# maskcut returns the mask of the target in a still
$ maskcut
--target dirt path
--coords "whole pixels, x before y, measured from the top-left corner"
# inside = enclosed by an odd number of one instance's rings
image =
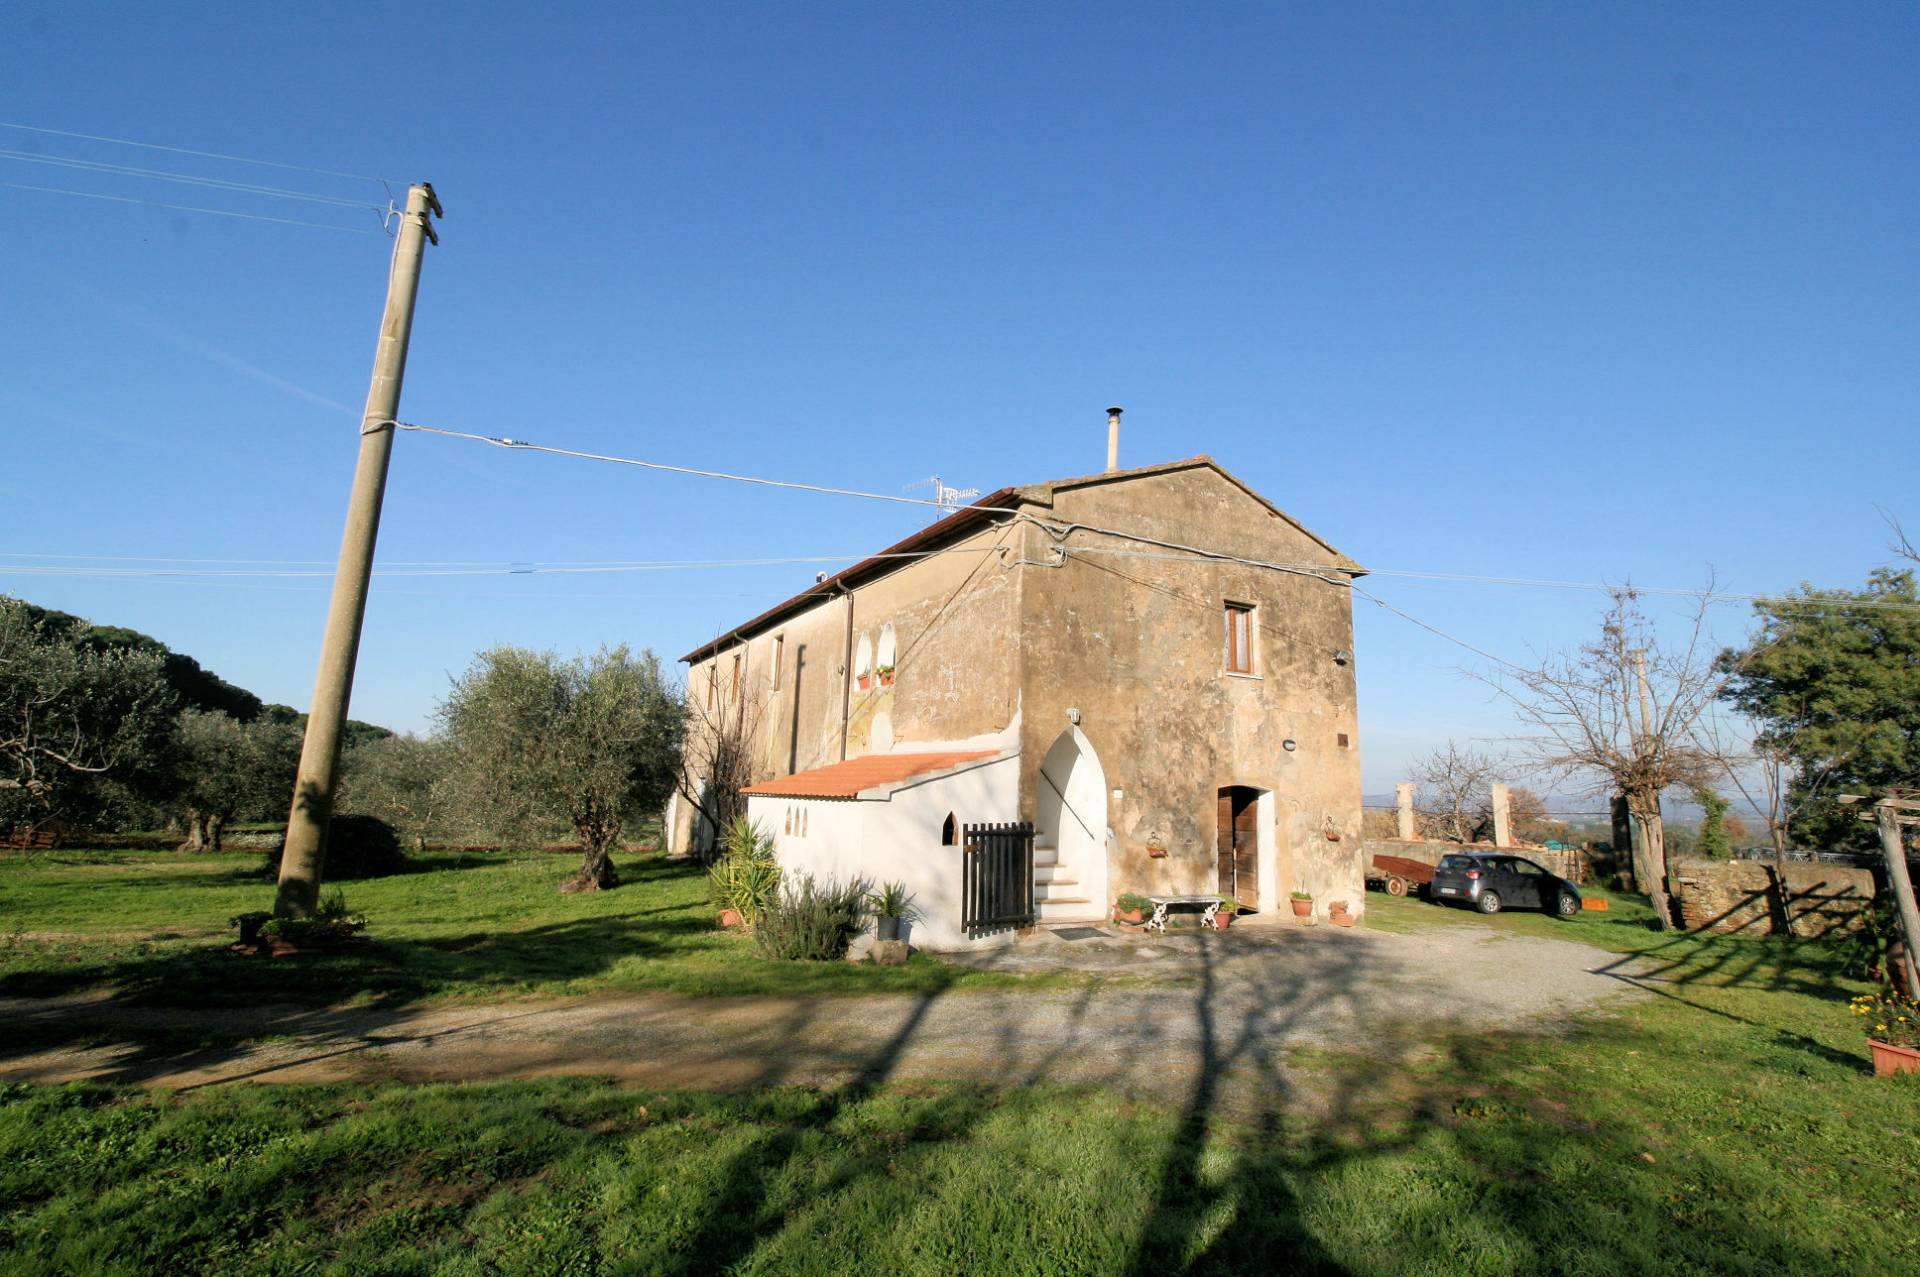
[[[1017,969],[1069,966],[1112,975],[1079,988],[831,998],[697,999],[660,995],[375,1009],[262,1007],[235,1012],[133,1007],[103,999],[0,1000],[0,1081],[112,1080],[187,1088],[238,1081],[471,1080],[564,1073],[609,1076],[634,1085],[750,1087],[795,1083],[838,1085],[865,1079],[918,1078],[1090,1082],[1179,1097],[1203,1076],[1271,1098],[1294,1087],[1283,1066],[1289,1049],[1317,1044],[1400,1056],[1443,1027],[1552,1027],[1632,990],[1618,978],[1624,960],[1580,944],[1458,925],[1409,935],[1293,928],[1167,939],[1033,943],[973,964]],[[168,1034],[235,1039],[228,1045],[168,1048]],[[87,1046],[117,1034],[132,1041]]]

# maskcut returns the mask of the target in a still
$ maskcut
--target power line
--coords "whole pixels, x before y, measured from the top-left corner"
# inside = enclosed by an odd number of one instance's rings
[[[827,564],[874,559],[915,560],[965,553],[986,554],[999,553],[1001,546],[953,546],[935,550],[864,555],[857,554],[775,557],[715,560],[678,560],[596,564],[498,563],[457,566],[391,566],[373,569],[374,576],[394,578],[431,577],[484,577],[524,575],[615,575],[659,572]],[[294,579],[331,578],[333,571],[322,568],[127,567],[117,566],[45,566],[30,564],[0,564],[0,575],[93,579],[155,578],[234,579]]]
[[[7,122],[0,122],[0,128],[184,155],[362,181],[385,183],[390,179],[279,161],[257,159],[215,152]]]
[[[67,157],[51,156],[0,148],[0,159],[184,184],[244,194],[277,197],[322,204],[385,212],[388,206],[367,201],[207,177]]]
[[[775,488],[851,497],[924,507],[945,508],[937,500],[759,477],[556,447],[502,436],[493,436],[404,422],[389,422],[372,425],[371,430],[391,426],[398,430],[427,433],[482,443],[511,450],[536,452],[691,476],[717,479]],[[963,508],[996,513],[1020,514],[1017,510],[971,505]]]
[[[69,189],[8,182],[0,182],[0,186],[17,189],[146,206],[174,211],[194,213],[357,234],[376,235],[382,233],[371,228],[361,228],[195,206],[184,206],[157,201]]]

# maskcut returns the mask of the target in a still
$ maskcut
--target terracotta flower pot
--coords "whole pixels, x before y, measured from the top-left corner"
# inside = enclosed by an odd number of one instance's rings
[[[743,925],[743,917],[737,909],[725,908],[719,913],[718,924],[722,929],[733,929]]]
[[[1223,909],[1216,912],[1214,920],[1215,929],[1222,931],[1229,929],[1235,914]]]
[[[1164,846],[1150,844],[1147,848],[1147,853],[1150,858],[1166,858],[1168,854],[1168,849]]]
[[[1304,900],[1294,899],[1290,901],[1294,915],[1301,918],[1310,917],[1312,912],[1312,900]]]
[[[1116,907],[1114,914],[1114,920],[1119,923],[1126,924],[1140,924],[1144,922],[1144,911],[1139,909],[1122,910]]]
[[[1920,1073],[1920,1049],[1869,1039],[1869,1045],[1872,1053],[1875,1076],[1885,1076],[1908,1072]]]
[[[1333,913],[1329,915],[1329,921],[1334,925],[1344,927],[1353,927],[1357,921],[1353,914],[1344,912],[1339,913]]]
[[[857,675],[856,682],[858,690],[863,691],[869,690],[872,684],[872,676],[869,674]]]

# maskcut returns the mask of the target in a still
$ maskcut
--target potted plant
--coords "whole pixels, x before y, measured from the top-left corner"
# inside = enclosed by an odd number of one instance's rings
[[[879,665],[875,670],[881,686],[890,686],[894,684],[896,667],[892,664]]]
[[[1355,925],[1356,920],[1349,910],[1347,901],[1342,900],[1329,903],[1329,921],[1335,925],[1346,927],[1351,927]]]
[[[869,690],[872,685],[872,674],[867,672],[861,672],[856,677],[856,682],[858,690],[863,691]]]
[[[1147,837],[1146,848],[1148,856],[1155,859],[1167,858],[1168,848],[1164,837],[1156,833]]]
[[[918,918],[919,912],[912,902],[912,896],[903,882],[895,881],[882,884],[879,890],[868,895],[876,917],[876,938],[881,941],[899,940],[901,925]]]
[[[1889,990],[1854,997],[1850,1005],[1850,1012],[1860,1020],[1872,1054],[1875,1076],[1885,1076],[1906,1072],[1920,1073],[1920,1003]]]
[[[1311,917],[1312,912],[1312,902],[1313,898],[1310,893],[1296,890],[1290,893],[1291,906],[1295,916],[1301,918]]]
[[[1117,900],[1114,911],[1114,921],[1122,926],[1123,930],[1139,931],[1148,913],[1152,906],[1151,900],[1137,893],[1128,892],[1121,895]]]
[[[1217,930],[1227,930],[1242,906],[1235,898],[1229,896],[1223,898],[1216,910],[1214,916],[1214,924]]]

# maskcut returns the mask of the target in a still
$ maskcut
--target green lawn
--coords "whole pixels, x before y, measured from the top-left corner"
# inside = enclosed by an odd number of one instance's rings
[[[1304,1102],[1230,1121],[1210,1111],[1204,1087],[1184,1109],[1087,1089],[927,1085],[723,1094],[626,1090],[586,1078],[456,1086],[221,1086],[179,1095],[90,1086],[0,1088],[0,1269],[12,1274],[105,1273],[558,1274],[562,1273],[953,1274],[1353,1273],[1358,1274],[1909,1274],[1920,1269],[1920,1080],[1868,1078],[1843,1010],[1809,992],[1714,984],[1702,976],[1703,1005],[1658,998],[1564,1036],[1483,1035],[1433,1041],[1411,1066],[1324,1051],[1296,1053],[1282,1073]]]
[[[1019,977],[964,971],[918,955],[904,967],[762,961],[744,936],[716,931],[702,869],[654,854],[616,856],[625,884],[608,892],[562,896],[555,887],[578,866],[577,854],[500,855],[433,853],[414,857],[416,872],[343,885],[348,904],[370,918],[369,942],[347,954],[272,959],[235,958],[223,952],[233,914],[270,907],[273,886],[259,875],[259,853],[187,858],[175,853],[65,851],[0,857],[0,995],[38,996],[112,987],[139,1001],[190,1006],[252,1006],[262,1002],[335,1003],[653,990],[699,995],[927,991],[1017,983]]]
[[[470,1085],[212,1086],[178,1094],[92,1085],[0,1087],[0,1273],[375,1273],[1154,1274],[1175,1272],[1407,1274],[1909,1274],[1920,1270],[1920,1078],[1873,1079],[1845,1002],[1857,988],[1819,946],[1654,934],[1633,901],[1573,923],[1519,914],[1490,918],[1371,896],[1369,922],[1386,928],[1491,927],[1588,940],[1620,954],[1652,994],[1557,1033],[1437,1035],[1416,1018],[1379,1027],[1405,1047],[1400,1062],[1318,1047],[1276,1057],[1265,1109],[1220,1111],[1210,1082],[1176,1106],[1094,1089],[893,1083],[726,1094],[625,1089],[587,1078]],[[266,890],[224,862],[167,873],[167,857],[67,857],[4,869],[8,927],[102,935],[141,919],[179,940],[14,942],[2,988],[77,987],[115,975],[150,997],[234,999],[216,976],[277,995],[261,968],[319,997],[335,982],[377,995],[421,996],[617,987],[731,988],[736,980],[862,988],[930,978],[921,972],[756,965],[737,940],[708,931],[697,878],[656,858],[627,861],[633,886],[585,899],[552,894],[567,858],[495,861],[349,887],[387,937],[349,978],[290,973],[302,967],[191,956],[211,941],[186,937],[209,914],[256,906]],[[590,955],[547,954],[540,937],[596,937]],[[151,968],[208,982],[165,990]]]

